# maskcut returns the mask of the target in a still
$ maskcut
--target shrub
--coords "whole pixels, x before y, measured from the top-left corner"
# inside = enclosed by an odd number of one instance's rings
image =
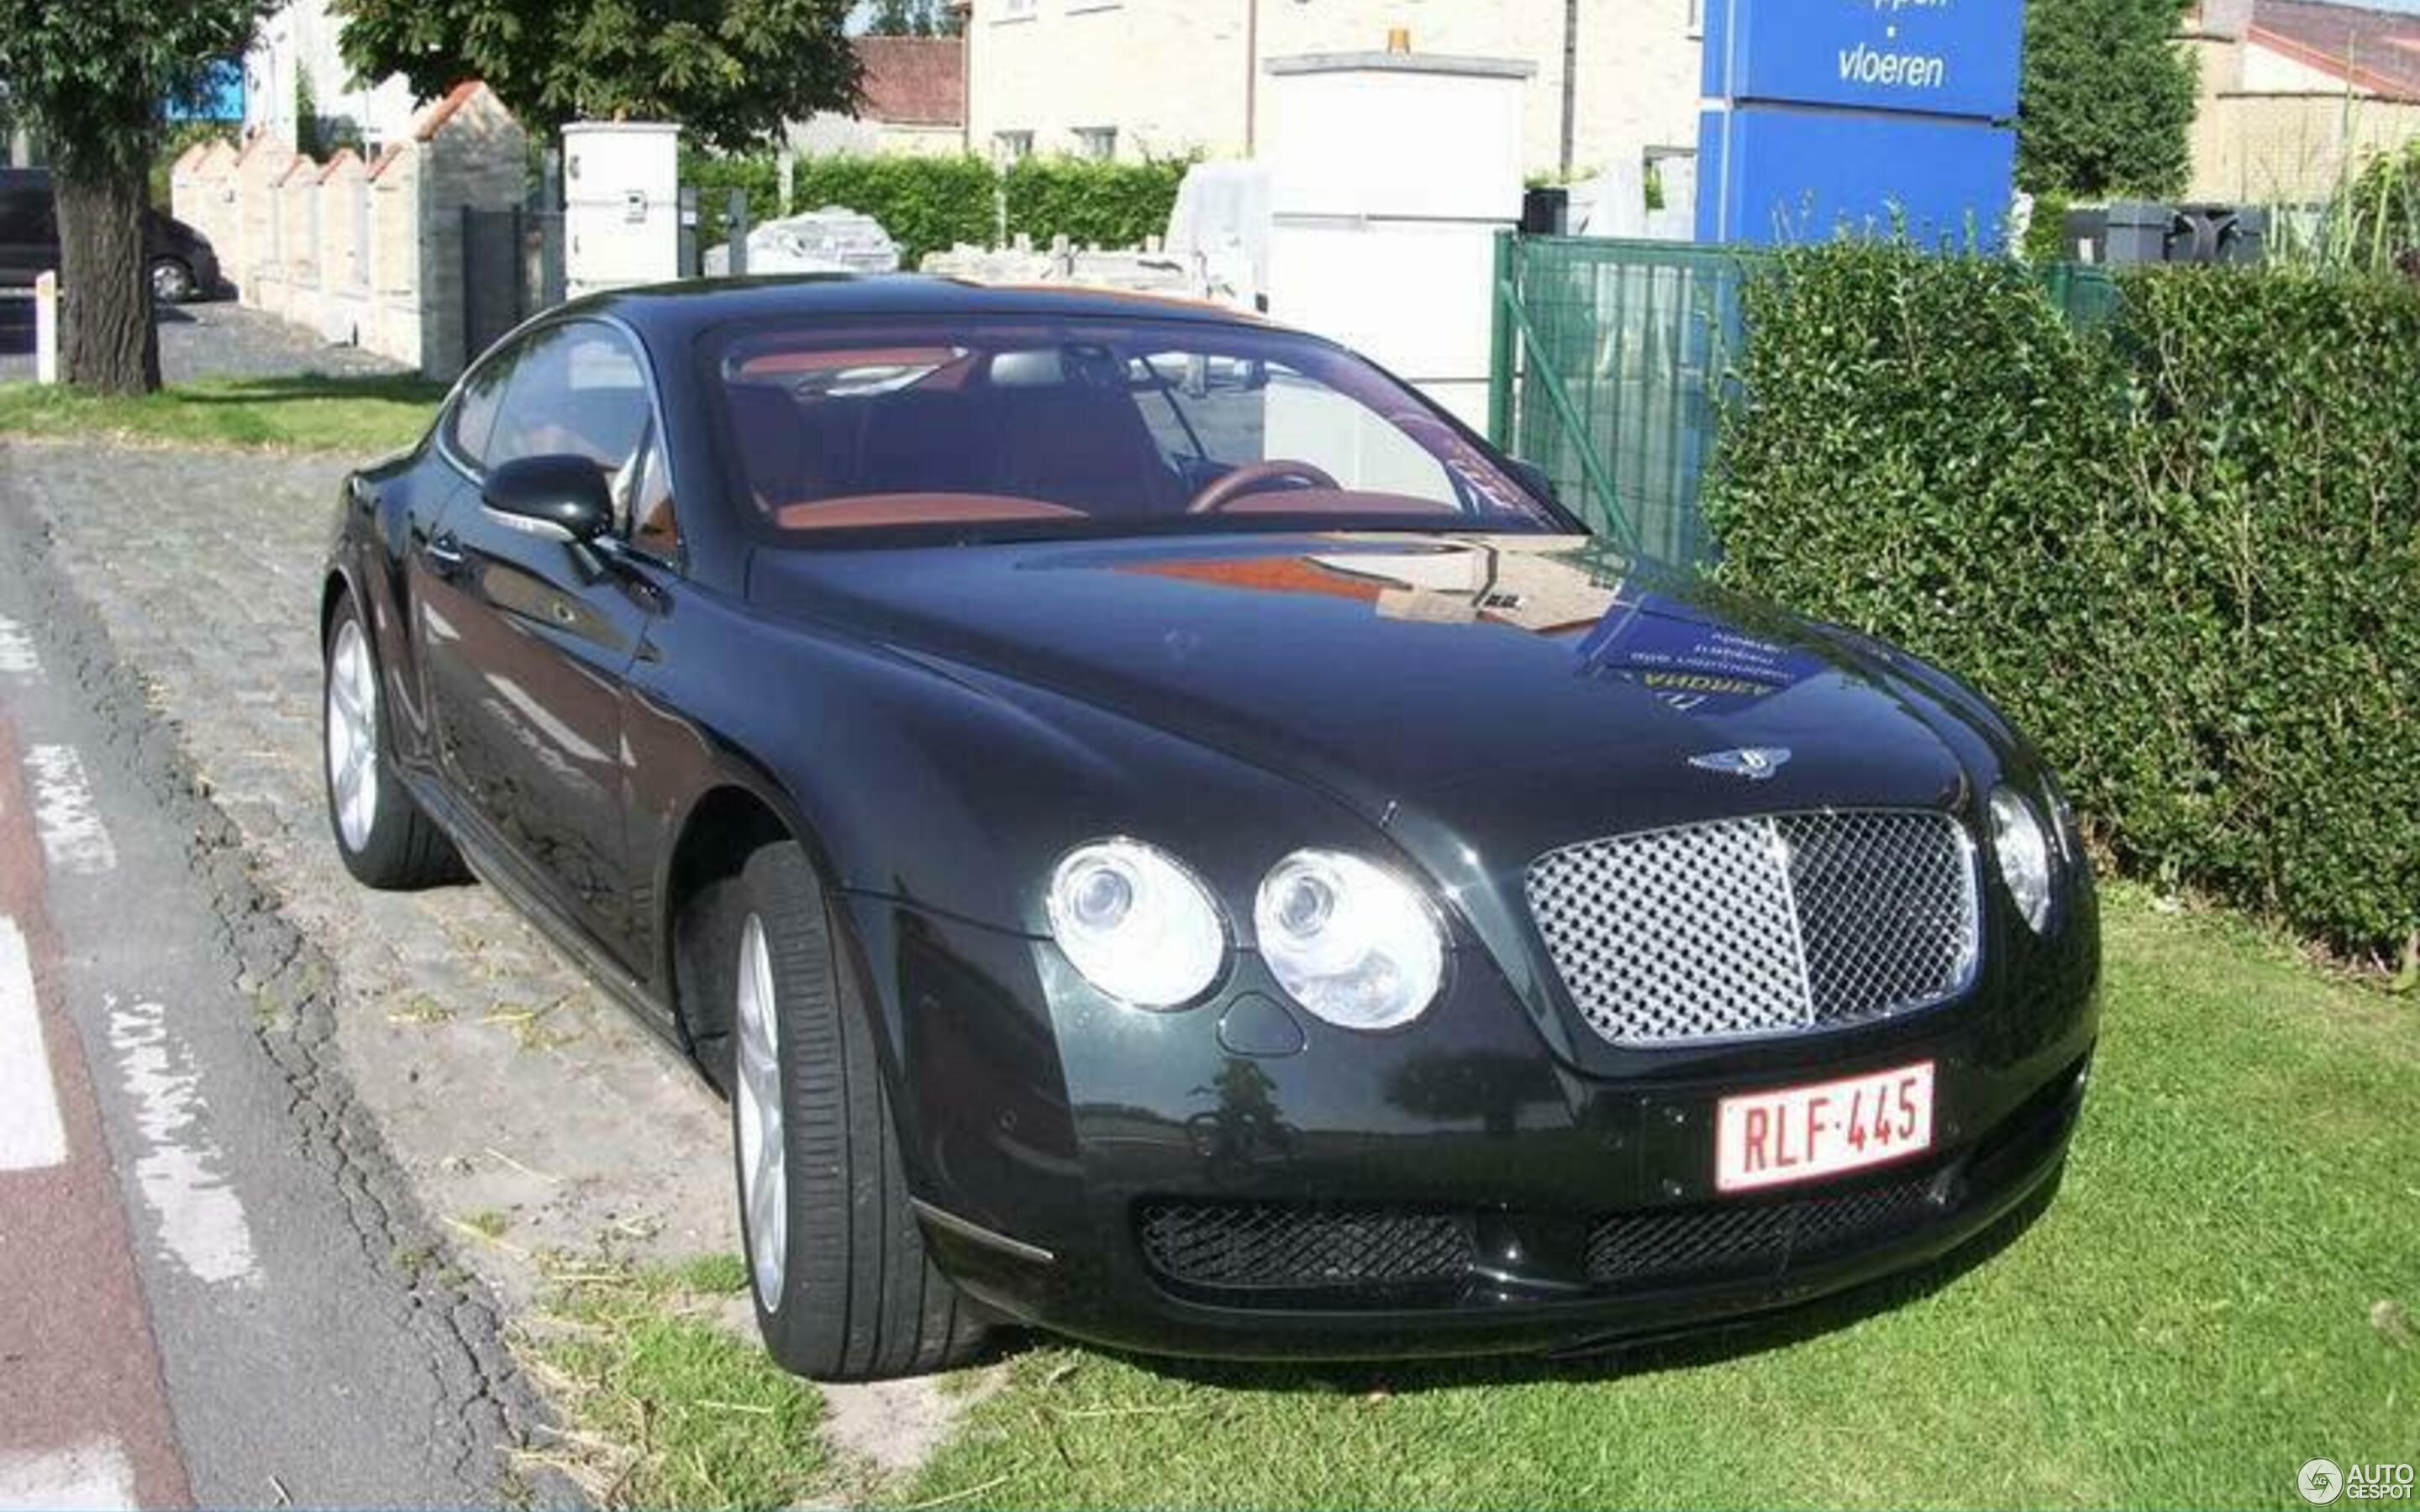
[[[2024,8],[2024,45],[2017,177],[2028,190],[2064,189],[2100,196],[2164,198],[2183,189],[2191,163],[2190,132],[2196,113],[2197,73],[2193,55],[2175,45],[2183,0],[2034,0]]]
[[[987,162],[971,156],[941,157],[835,156],[799,159],[793,203],[801,210],[839,205],[875,217],[900,247],[903,268],[915,269],[926,255],[962,242],[987,246],[995,239],[998,173]]]
[[[681,167],[681,182],[696,187],[699,211],[698,239],[701,249],[721,243],[727,234],[727,208],[729,193],[734,188],[745,193],[751,224],[759,224],[781,214],[778,162],[771,155],[739,155],[684,150]]]
[[[2399,271],[2420,278],[2414,257],[2420,257],[2420,141],[2371,157],[2343,193],[2344,203],[2339,217],[2349,240],[2346,258],[2352,266],[2375,271]]]
[[[1028,157],[1004,174],[1008,234],[1029,236],[1044,246],[1062,234],[1078,245],[1110,249],[1131,247],[1165,234],[1171,211],[1190,160],[1156,160],[1140,162],[1102,162],[1065,158]]]
[[[2390,283],[2242,270],[2157,270],[2128,279],[2117,318],[2089,332],[2070,328],[2024,268],[1867,244],[1786,252],[1748,280],[1743,301],[1749,335],[1708,505],[1730,579],[1810,613],[1872,631],[1969,678],[2009,711],[2068,781],[2099,839],[2121,865],[2263,910],[2353,949],[2391,948],[2420,929],[2420,290]]]
[[[926,255],[962,243],[988,247],[1000,241],[1003,193],[1007,236],[1026,235],[1044,247],[1062,234],[1077,244],[1104,248],[1132,247],[1164,232],[1187,160],[1098,163],[1068,158],[1032,158],[1003,172],[976,156],[905,157],[843,155],[797,159],[792,203],[799,211],[838,205],[876,217],[899,245],[904,268],[915,269]],[[746,190],[752,222],[780,214],[778,162],[769,155],[690,154],[684,157],[683,180],[699,188],[701,242],[710,246],[725,235],[724,206],[730,188]]]
[[[2021,251],[2026,260],[2040,266],[2067,260],[2071,255],[2065,224],[2070,212],[2076,208],[2071,196],[2059,190],[2045,190],[2035,193],[2033,211]]]

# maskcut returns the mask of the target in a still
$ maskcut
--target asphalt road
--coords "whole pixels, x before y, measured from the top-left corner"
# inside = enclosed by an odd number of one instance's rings
[[[566,1499],[559,1482],[520,1483],[510,1450],[539,1414],[498,1335],[493,1310],[476,1283],[428,1258],[443,1253],[334,1059],[328,1005],[311,989],[311,952],[258,894],[223,818],[194,793],[146,695],[35,548],[32,520],[0,511],[0,1507],[124,1504],[436,1506]]]

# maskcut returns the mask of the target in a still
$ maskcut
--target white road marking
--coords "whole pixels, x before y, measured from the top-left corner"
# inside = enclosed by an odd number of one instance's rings
[[[18,623],[0,616],[0,674],[28,681],[39,680],[43,671],[32,638]]]
[[[110,1042],[117,1059],[121,1084],[133,1101],[139,1132],[147,1147],[133,1164],[138,1182],[158,1221],[167,1254],[197,1279],[211,1284],[251,1285],[258,1279],[249,1226],[240,1200],[225,1180],[223,1153],[197,1123],[202,1105],[195,1075],[171,1037],[162,1004],[147,1000],[125,1006],[114,995],[107,1000]]]
[[[0,1509],[72,1509],[130,1508],[135,1504],[132,1471],[120,1445],[101,1439],[51,1453],[0,1452]]]
[[[65,1132],[44,1043],[26,940],[14,920],[0,915],[0,1170],[33,1170],[60,1165],[68,1158]]]
[[[66,746],[34,746],[24,758],[34,781],[36,827],[50,865],[62,872],[88,875],[103,874],[116,868],[116,854],[107,830],[99,815],[76,748]]]

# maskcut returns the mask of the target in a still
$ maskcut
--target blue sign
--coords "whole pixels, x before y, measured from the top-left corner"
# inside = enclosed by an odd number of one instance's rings
[[[1697,233],[1699,240],[1769,244],[1825,239],[1837,234],[1906,237],[1926,247],[1991,252],[2001,244],[2013,195],[2014,131],[2023,54],[2023,0],[1710,0],[1705,37],[1706,109],[1700,130]]]
[[[1995,252],[2003,246],[2017,143],[2014,131],[1977,121],[1877,113],[1813,112],[1774,106],[1745,105],[1704,112],[1700,129],[1698,239],[1767,245],[1822,241],[1839,234],[1884,238],[1899,236],[1931,250]]]
[[[1705,23],[1705,95],[1736,102],[1794,103],[2008,120],[2016,115],[2020,92],[2023,29],[2022,0],[1786,0],[1760,5],[1747,0],[1714,0]]]
[[[245,79],[240,61],[222,60],[208,67],[188,96],[168,100],[164,113],[167,119],[176,122],[198,121],[240,122],[244,116]]]

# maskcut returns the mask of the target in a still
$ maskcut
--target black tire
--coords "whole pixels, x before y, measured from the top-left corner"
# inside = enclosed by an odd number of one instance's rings
[[[148,269],[148,275],[156,301],[172,304],[187,302],[196,298],[200,291],[192,270],[180,258],[163,256],[153,260]]]
[[[332,833],[348,871],[360,882],[376,889],[405,890],[460,880],[467,873],[452,842],[393,776],[388,726],[374,671],[368,709],[373,797],[365,804],[367,825],[349,837],[339,795],[336,746],[329,728],[339,717],[335,687],[337,649],[348,634],[358,637],[362,654],[375,668],[375,651],[349,595],[331,617],[323,645],[323,786]]]
[[[889,1092],[845,933],[836,928],[815,870],[797,844],[782,841],[756,850],[737,877],[702,894],[687,928],[690,988],[717,995],[706,1018],[726,1032],[712,1052],[731,1098],[734,1158],[745,1255],[759,1330],[771,1358],[792,1373],[825,1381],[862,1381],[924,1374],[963,1364],[982,1350],[986,1332],[974,1308],[931,1263],[909,1199]],[[766,946],[772,989],[786,1197],[779,1291],[768,1300],[756,1260],[742,1136],[741,1060],[746,1035],[737,995],[748,921],[753,916]]]

